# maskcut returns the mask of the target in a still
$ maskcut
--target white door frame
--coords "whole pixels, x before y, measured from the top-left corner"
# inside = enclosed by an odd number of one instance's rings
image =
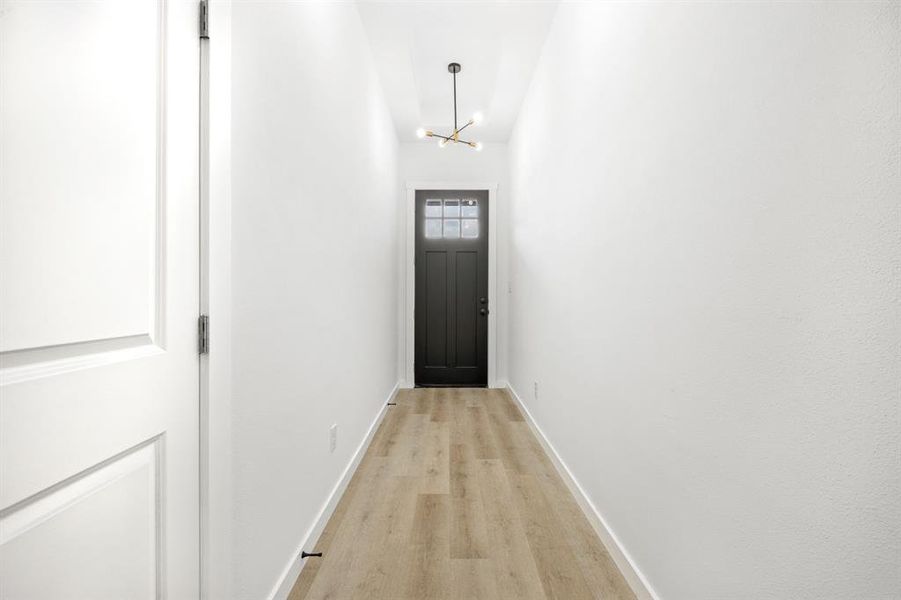
[[[414,342],[415,272],[415,196],[417,190],[487,190],[489,195],[488,260],[488,285],[489,303],[488,326],[488,370],[487,383],[490,388],[498,387],[497,374],[497,324],[500,303],[497,288],[497,209],[496,202],[497,183],[467,183],[440,181],[433,182],[407,181],[406,186],[405,223],[405,244],[404,265],[405,269],[403,338],[404,356],[404,385],[408,388],[414,387]]]
[[[201,274],[200,311],[210,318],[210,354],[200,356],[200,523],[201,531],[200,550],[201,600],[232,598],[233,514],[231,411],[231,67],[231,2],[227,0],[210,0],[208,10],[210,38],[201,41]]]

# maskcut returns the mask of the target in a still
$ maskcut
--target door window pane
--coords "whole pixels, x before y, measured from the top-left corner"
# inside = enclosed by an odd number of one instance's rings
[[[477,219],[462,219],[462,238],[477,238],[479,233],[479,223]]]
[[[427,199],[425,207],[425,217],[427,218],[442,217],[442,201],[439,199]]]
[[[477,218],[479,209],[477,200],[473,199],[465,199],[462,204],[462,212],[461,216],[465,218]],[[465,224],[464,227],[465,230]]]
[[[460,219],[444,219],[444,238],[451,239],[458,239],[460,236]]]
[[[444,217],[449,218],[459,218],[460,214],[460,200],[444,200]]]
[[[426,224],[425,231],[425,237],[430,239],[437,238],[441,238],[442,234],[442,220],[439,218],[435,219],[426,219],[425,224]]]

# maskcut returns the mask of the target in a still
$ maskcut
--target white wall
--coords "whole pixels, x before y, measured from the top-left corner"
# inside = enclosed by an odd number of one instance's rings
[[[513,386],[662,599],[880,599],[901,597],[901,402],[901,181],[899,171],[901,128],[901,4],[894,2],[562,3],[511,141],[511,376]]]
[[[244,599],[266,598],[288,565],[349,460],[396,383],[396,200],[400,191],[397,167],[397,142],[359,18],[353,3],[234,2],[232,21],[232,343],[233,361],[232,388],[234,464],[234,597]],[[335,422],[339,425],[337,451],[329,454],[328,427]]]
[[[507,365],[507,323],[506,319],[508,246],[507,224],[509,220],[507,211],[508,195],[508,149],[505,143],[486,143],[480,152],[467,147],[448,147],[440,148],[432,141],[400,143],[399,166],[402,182],[497,183],[496,203],[497,235],[497,286],[499,298],[491,299],[492,310],[497,310],[497,367],[496,380],[506,381]],[[399,257],[402,277],[404,272],[406,221],[406,192],[398,196],[399,217],[398,226]],[[402,321],[399,326],[399,377],[403,377],[405,332]],[[400,281],[399,298],[404,299],[404,281]]]

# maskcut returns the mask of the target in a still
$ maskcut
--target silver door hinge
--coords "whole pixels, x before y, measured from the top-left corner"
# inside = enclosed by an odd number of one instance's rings
[[[209,39],[209,19],[208,0],[201,0],[199,6],[199,35],[200,39]]]
[[[201,314],[198,319],[198,351],[200,355],[209,354],[209,316]]]

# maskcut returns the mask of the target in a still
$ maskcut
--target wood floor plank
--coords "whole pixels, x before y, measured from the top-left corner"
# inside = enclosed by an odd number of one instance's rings
[[[557,600],[590,600],[594,597],[577,564],[567,540],[559,534],[561,529],[556,514],[545,497],[540,485],[534,476],[520,475],[513,478],[512,487],[515,504],[522,520],[531,551],[547,598]]]
[[[360,560],[356,561],[344,575],[353,585],[348,597],[368,600],[382,598],[396,598],[400,589],[396,584],[397,574],[405,571],[405,552],[413,531],[414,517],[419,497],[417,490],[420,484],[419,478],[399,477],[391,477],[383,495],[379,498],[378,507],[373,516],[373,523],[368,540],[358,540],[365,548]]]
[[[480,487],[482,496],[489,539],[492,551],[491,557],[498,593],[503,598],[516,598],[534,600],[545,600],[545,594],[524,528],[517,512],[505,469],[501,460],[480,460]]]
[[[311,558],[307,561],[320,561],[316,575],[305,597],[306,599],[321,600],[350,597],[349,589],[351,582],[344,577],[345,573],[353,568],[366,553],[366,544],[377,543],[370,535],[374,522],[373,516],[378,509],[379,499],[391,481],[389,474],[390,463],[387,458],[382,457],[375,461],[372,469],[361,482],[360,487],[354,495],[338,527],[328,555],[322,559]]]
[[[487,530],[481,498],[476,495],[465,497],[451,497],[451,530],[450,557],[458,559],[469,559],[486,558],[490,555]]]
[[[411,391],[412,407],[412,412],[415,414],[431,414],[432,409],[436,393],[436,388],[419,388]]]
[[[494,578],[493,566],[489,559],[451,559],[452,585],[452,597],[456,600],[500,600]]]
[[[496,440],[496,447],[500,458],[508,470],[520,474],[526,474],[530,472],[530,463],[521,448],[521,443],[513,432],[513,423],[509,421],[503,412],[491,412],[489,416],[489,423]]]
[[[497,389],[490,390],[492,400],[500,405],[501,409],[509,421],[524,421],[525,419],[519,408],[510,396],[507,390]]]
[[[452,444],[449,469],[450,481],[450,490],[453,497],[463,498],[478,494],[478,473],[477,466],[471,445],[465,444]]]
[[[420,477],[425,475],[427,452],[427,437],[431,423],[429,413],[410,413],[404,421],[402,428],[398,431],[397,442],[392,448],[392,476]]]
[[[329,554],[336,535],[341,525],[345,520],[345,516],[350,506],[354,501],[360,488],[366,486],[369,478],[374,476],[377,468],[372,464],[378,460],[374,455],[368,453],[361,462],[360,467],[353,476],[337,505],[335,510],[323,530],[312,551],[321,552]],[[306,598],[312,584],[318,573],[323,561],[319,559],[311,559],[304,567],[289,595],[288,600],[302,600]]]
[[[430,494],[450,494],[450,425],[446,422],[428,421],[423,460],[423,479],[419,493]]]
[[[503,390],[443,388],[404,390],[392,405],[314,549],[325,552],[321,559],[308,559],[288,600],[479,600],[542,600],[548,598],[634,600],[634,595],[516,405]]]
[[[553,509],[557,515],[561,527],[558,534],[567,540],[578,565],[595,598],[599,600],[615,599],[620,600],[635,600],[635,595],[610,555],[596,534],[574,498],[570,494],[564,495],[555,487],[547,492],[547,496],[559,499],[553,503]]]
[[[485,408],[480,406],[467,406],[468,420],[472,438],[471,442],[474,448],[476,458],[483,459],[491,459],[498,458],[498,452],[489,421],[487,412]]]
[[[450,556],[454,558],[486,558],[488,554],[488,540],[482,499],[479,489],[478,466],[473,448],[468,444],[455,444],[451,450],[450,474],[451,512],[451,533]]]
[[[470,389],[462,388],[450,388],[451,396],[453,404],[455,410],[461,410],[465,412],[465,409],[469,406],[472,399],[472,392]]]
[[[433,422],[446,422],[450,421],[451,409],[451,392],[446,388],[438,388],[434,395],[431,408],[431,418]]]
[[[385,457],[389,456],[392,452],[394,448],[400,441],[400,437],[404,428],[404,424],[410,413],[410,408],[402,404],[400,399],[396,406],[388,407],[387,412],[379,429],[376,434],[370,447],[370,452],[376,456]]]
[[[406,576],[407,582],[405,597],[410,599],[437,600],[450,599],[451,568],[449,553],[449,496],[436,494],[420,494],[417,502],[410,541],[412,551],[410,555],[411,561],[407,566]]]
[[[466,444],[471,442],[471,429],[466,404],[466,397],[456,389],[448,390],[449,412],[449,420],[451,424],[451,445],[457,445]]]

